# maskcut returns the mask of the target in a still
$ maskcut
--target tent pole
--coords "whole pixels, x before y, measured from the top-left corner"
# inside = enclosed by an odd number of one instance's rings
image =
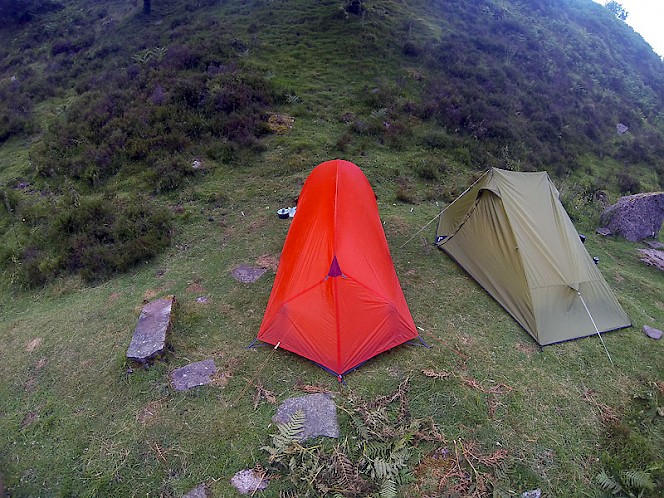
[[[442,210],[432,219],[424,226],[403,244],[399,247],[402,248],[406,245],[425,229],[434,221],[438,218],[450,207],[460,198],[465,194],[471,189],[487,174],[489,170],[488,170],[482,175],[474,182],[461,194],[456,198]]]
[[[578,295],[587,313],[590,318],[592,323],[609,359],[611,364],[614,365],[613,361],[600,333],[596,324],[580,292],[578,290],[576,295]]]
[[[444,210],[440,212],[425,225],[419,230],[403,244],[399,247],[402,248],[406,245],[425,229],[434,221],[441,216],[444,211]]]

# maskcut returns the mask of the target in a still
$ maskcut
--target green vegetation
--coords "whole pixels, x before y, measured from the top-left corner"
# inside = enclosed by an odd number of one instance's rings
[[[660,272],[639,262],[635,244],[593,235],[602,209],[595,192],[614,202],[620,194],[664,189],[664,63],[611,11],[585,0],[397,2],[392,0],[156,1],[111,0],[102,2],[28,0],[0,5],[0,405],[0,473],[11,496],[179,496],[205,481],[213,496],[234,496],[229,480],[237,470],[259,466],[273,475],[265,496],[341,495],[346,496],[513,496],[540,487],[547,496],[579,497],[603,493],[658,497],[664,488],[664,408],[662,344],[643,337],[642,325],[664,328],[664,283]],[[234,281],[229,272],[240,263],[275,265],[289,224],[276,218],[276,208],[294,205],[303,181],[316,164],[338,156],[360,165],[374,188],[394,262],[413,316],[431,349],[404,346],[372,359],[342,385],[306,360],[279,350],[245,350],[257,333],[275,272],[271,271],[251,286]],[[432,249],[430,230],[403,244],[488,167],[549,171],[571,216],[635,326],[603,337],[616,365],[610,365],[596,337],[539,349],[522,329],[444,254]],[[270,462],[273,403],[313,389],[332,391],[340,408],[341,438],[299,446],[283,445]],[[178,299],[168,361],[130,372],[125,353],[143,301],[170,294]],[[174,367],[212,357],[220,371],[212,385],[183,394],[170,389],[167,376]]]

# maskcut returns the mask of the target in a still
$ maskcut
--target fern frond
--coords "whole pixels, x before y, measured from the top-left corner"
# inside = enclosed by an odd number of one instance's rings
[[[380,490],[380,498],[396,498],[397,494],[397,486],[393,479],[387,479],[382,482]]]
[[[626,471],[621,471],[620,476],[625,484],[628,486],[631,491],[636,491],[641,492],[646,490],[650,491],[655,489],[655,484],[651,478],[649,473],[644,471],[635,471],[630,470]]]
[[[299,443],[304,426],[305,417],[303,411],[299,410],[292,415],[289,422],[277,424],[278,433],[272,435],[272,446],[263,446],[261,449],[269,453],[269,459],[270,463],[281,463],[290,452],[291,447],[296,443]]]
[[[602,490],[610,492],[615,495],[624,492],[621,484],[613,477],[608,474],[603,470],[596,476],[595,480],[596,482]]]
[[[284,438],[293,442],[299,441],[302,432],[304,428],[305,418],[304,412],[301,410],[297,410],[291,417],[289,422],[281,424],[277,424],[277,428],[280,436],[283,436]]]

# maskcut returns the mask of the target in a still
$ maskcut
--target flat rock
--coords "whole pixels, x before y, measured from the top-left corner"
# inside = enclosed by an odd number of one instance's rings
[[[184,495],[183,496],[182,498],[207,498],[207,492],[206,485],[204,484],[200,484],[200,485],[190,491]]]
[[[167,296],[167,297],[148,303],[143,307],[129,347],[127,353],[127,358],[140,363],[145,363],[165,354],[167,337],[171,327],[171,320],[172,312],[175,302],[175,296]]]
[[[646,325],[644,325],[643,328],[643,332],[649,337],[653,339],[658,340],[662,338],[663,332],[662,331]]]
[[[195,387],[205,385],[211,383],[211,376],[217,371],[213,359],[208,359],[202,361],[196,362],[174,370],[171,374],[171,384],[176,391],[185,391]]]
[[[337,420],[336,406],[330,395],[325,393],[318,393],[305,396],[292,398],[286,400],[281,404],[272,420],[277,423],[288,423],[296,412],[301,411],[304,413],[305,421],[301,437],[301,441],[318,436],[323,436],[335,438],[339,438],[339,428]]]
[[[242,264],[235,268],[231,273],[234,279],[243,283],[252,283],[256,281],[267,271],[265,268],[253,267],[246,265]]]
[[[537,488],[539,489],[536,489],[524,492],[521,496],[523,498],[540,498],[541,496],[541,489]]]
[[[601,227],[596,230],[596,233],[603,236],[607,236],[612,235],[612,231],[604,227]]]
[[[231,484],[237,489],[239,493],[244,495],[253,494],[257,491],[263,490],[268,487],[269,481],[255,471],[248,469],[237,472],[231,479]]]
[[[664,244],[661,243],[661,242],[653,240],[645,240],[644,243],[653,249],[664,249]]]
[[[619,235],[632,242],[640,241],[645,239],[657,237],[664,221],[664,192],[653,192],[649,193],[642,193],[623,197],[603,212],[600,219],[602,226],[614,234]]]
[[[649,265],[657,268],[662,271],[664,271],[664,251],[653,249],[639,249],[638,251],[641,255],[640,260]]]

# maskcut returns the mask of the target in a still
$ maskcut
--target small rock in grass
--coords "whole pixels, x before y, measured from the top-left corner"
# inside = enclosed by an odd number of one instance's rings
[[[339,428],[337,420],[336,405],[329,395],[325,393],[318,393],[306,396],[287,399],[281,404],[272,420],[278,423],[288,423],[296,412],[301,410],[304,414],[305,419],[304,426],[301,437],[301,441],[318,436],[323,436],[335,438],[339,438]]]
[[[209,384],[211,381],[211,377],[216,371],[214,360],[209,359],[198,362],[192,363],[184,367],[174,370],[171,374],[171,383],[174,389],[178,391],[185,391],[198,386]]]
[[[257,268],[242,264],[234,269],[232,273],[233,278],[243,283],[252,283],[259,279],[267,270],[264,268]]]
[[[231,484],[237,489],[239,493],[245,495],[252,494],[256,491],[260,491],[266,489],[269,483],[269,481],[253,470],[249,469],[245,469],[236,473],[231,480]]]
[[[541,491],[538,487],[538,489],[536,489],[524,492],[521,496],[523,498],[540,498],[541,496]]]
[[[183,496],[182,498],[207,498],[207,492],[206,485],[204,484],[200,484],[200,485],[190,491],[184,495]]]
[[[649,337],[653,339],[658,340],[662,338],[663,332],[662,331],[646,325],[644,325],[643,328],[643,332]]]

